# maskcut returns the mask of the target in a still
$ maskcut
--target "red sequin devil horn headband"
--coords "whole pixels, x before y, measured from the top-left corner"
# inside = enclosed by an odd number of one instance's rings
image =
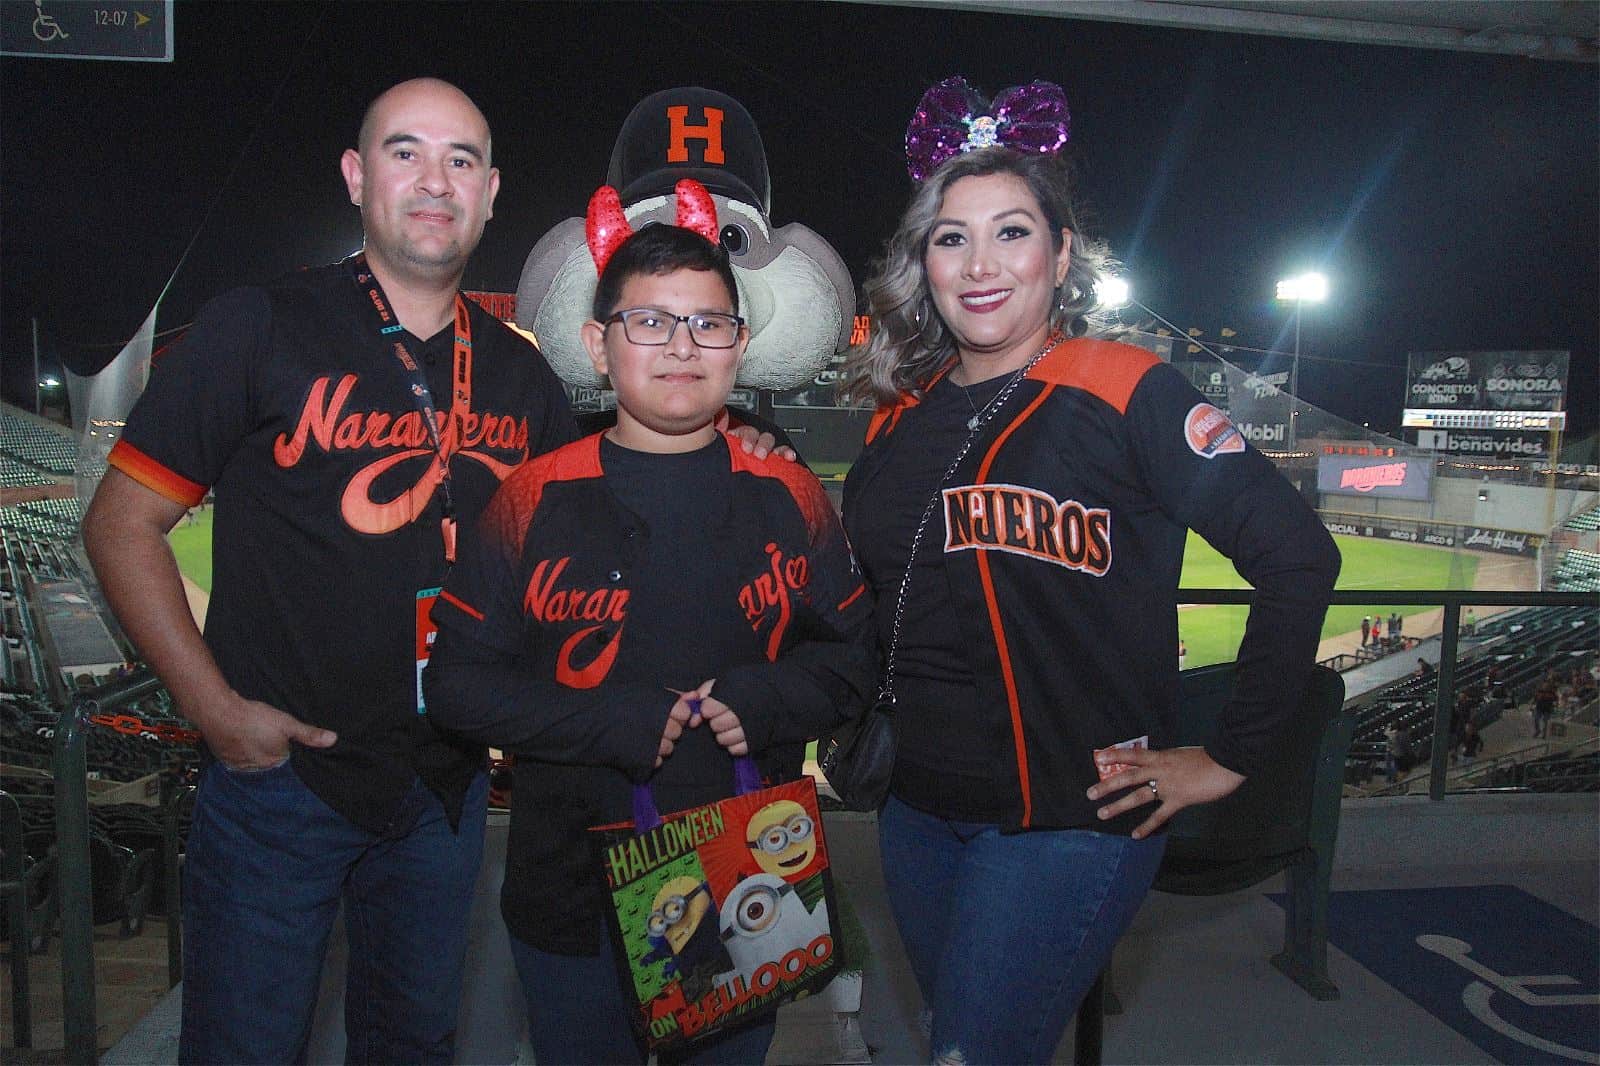
[[[615,251],[633,235],[634,231],[627,219],[616,189],[610,186],[602,186],[592,196],[588,206],[585,229],[586,241],[598,273],[602,273]],[[695,232],[717,246],[720,230],[714,201],[708,190],[699,182],[692,179],[681,179],[675,186],[677,205],[675,225]]]

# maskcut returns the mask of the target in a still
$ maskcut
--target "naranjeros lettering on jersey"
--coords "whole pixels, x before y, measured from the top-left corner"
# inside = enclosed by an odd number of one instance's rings
[[[1014,485],[981,485],[944,489],[946,550],[993,549],[1035,557],[1074,570],[1103,575],[1111,566],[1110,512],[1103,508],[1087,508],[1076,500],[1058,501],[1047,493]]]
[[[294,768],[320,797],[358,824],[380,831],[419,771],[435,786],[476,760],[476,753],[444,754],[417,710],[418,662],[425,651],[419,595],[443,583],[446,472],[456,519],[472,524],[504,478],[528,457],[576,437],[560,384],[535,348],[474,305],[458,300],[453,322],[432,339],[412,338],[342,263],[290,275],[268,286],[233,290],[208,304],[184,338],[154,364],[149,383],[108,461],[176,502],[194,505],[211,489],[216,497],[213,588],[204,636],[232,688],[340,735],[332,750],[295,749]]]
[[[1101,821],[1083,792],[1098,779],[1092,752],[1146,734],[1153,749],[1171,745],[1177,711],[1176,601],[1187,527],[1195,529],[1246,570],[1270,624],[1251,623],[1226,735],[1207,749],[1220,764],[1250,775],[1270,760],[1273,725],[1294,702],[1315,652],[1325,594],[1337,565],[1337,552],[1310,508],[1228,417],[1171,368],[1140,348],[1079,338],[1063,342],[1036,364],[939,490],[943,541],[937,570],[915,569],[911,585],[948,594],[907,606],[905,632],[920,636],[900,649],[899,686],[916,697],[896,721],[900,750],[893,789],[905,802],[947,817],[964,818],[979,786],[994,798],[981,819],[1015,827],[1083,826],[1128,833],[1143,814]],[[844,517],[874,586],[902,573],[916,510],[905,507],[895,486],[913,481],[922,461],[937,471],[950,453],[923,454],[948,414],[936,380],[874,415],[866,448],[846,481]],[[986,779],[952,797],[947,744],[921,724],[979,719],[970,736],[1005,738]],[[946,668],[929,641],[953,631],[963,672]]]

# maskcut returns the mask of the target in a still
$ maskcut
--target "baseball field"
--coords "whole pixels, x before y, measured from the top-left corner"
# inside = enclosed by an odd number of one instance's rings
[[[1477,557],[1435,548],[1356,537],[1337,536],[1343,561],[1339,589],[1471,589],[1478,565]],[[1234,658],[1247,610],[1244,606],[1184,606],[1179,613],[1179,631],[1188,648],[1187,667],[1192,668]],[[199,589],[208,593],[211,585],[211,553],[212,511],[207,508],[180,522],[169,537],[182,572]],[[1182,587],[1231,589],[1247,587],[1229,562],[1192,532],[1186,547]],[[1374,603],[1369,606],[1339,606],[1331,608],[1323,628],[1323,638],[1358,631],[1362,616],[1398,610],[1403,616],[1433,608]]]

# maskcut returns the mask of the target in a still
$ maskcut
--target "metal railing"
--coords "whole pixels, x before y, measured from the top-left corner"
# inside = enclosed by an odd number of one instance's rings
[[[54,760],[56,817],[61,891],[63,1018],[68,1063],[94,1063],[96,1056],[95,988],[86,757],[84,731],[90,716],[114,710],[162,689],[159,679],[145,672],[80,695],[61,713],[56,730]],[[1444,798],[1448,768],[1450,715],[1455,699],[1455,672],[1462,609],[1467,606],[1571,606],[1600,608],[1600,595],[1589,593],[1391,590],[1365,589],[1333,592],[1333,605],[1409,605],[1444,607],[1429,793],[1434,801]],[[177,914],[177,857],[168,854],[169,971],[176,976],[181,964]],[[1250,604],[1253,590],[1179,589],[1178,602],[1189,604]]]
[[[61,941],[62,1017],[67,1063],[94,1063],[97,1058],[93,912],[85,730],[91,716],[116,709],[161,690],[162,684],[153,674],[145,672],[81,694],[59,715],[54,738],[55,817],[61,908]]]
[[[1449,742],[1451,715],[1456,699],[1456,669],[1459,650],[1461,613],[1464,607],[1588,607],[1600,610],[1600,595],[1593,593],[1527,592],[1468,590],[1359,589],[1333,591],[1332,605],[1375,606],[1417,605],[1443,607],[1442,625],[1429,780],[1429,796],[1433,801],[1445,798],[1449,763]],[[1250,604],[1254,590],[1179,589],[1178,601],[1187,604]]]

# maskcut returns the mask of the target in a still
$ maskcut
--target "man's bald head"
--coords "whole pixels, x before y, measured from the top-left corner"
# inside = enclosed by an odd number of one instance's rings
[[[452,98],[470,110],[481,124],[485,149],[485,165],[493,165],[489,152],[492,143],[487,121],[470,97],[456,86],[441,79],[422,77],[398,83],[375,98],[365,111],[358,133],[357,150],[364,154],[369,153],[380,130],[385,124],[383,120],[388,110],[406,105],[418,99],[428,98],[443,100]]]

